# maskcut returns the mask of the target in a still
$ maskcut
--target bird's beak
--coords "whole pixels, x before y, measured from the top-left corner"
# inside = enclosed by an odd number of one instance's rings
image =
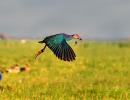
[[[79,38],[79,40],[82,40],[82,38]]]
[[[43,43],[43,41],[39,41],[38,43]]]

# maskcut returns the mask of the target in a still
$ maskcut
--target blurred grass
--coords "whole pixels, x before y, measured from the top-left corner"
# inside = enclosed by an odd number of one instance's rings
[[[77,55],[76,61],[72,62],[65,62],[60,60],[55,57],[51,51],[47,48],[43,54],[36,60],[34,59],[34,55],[37,51],[43,47],[43,45],[39,44],[34,39],[33,41],[29,40],[25,44],[21,44],[19,40],[5,41],[0,40],[0,68],[5,69],[15,64],[22,66],[26,64],[30,65],[31,70],[29,72],[11,73],[3,73],[3,80],[0,81],[0,96],[1,100],[60,100],[100,100],[130,100],[130,43],[128,42],[84,42],[79,43],[75,46],[73,42],[70,43]]]

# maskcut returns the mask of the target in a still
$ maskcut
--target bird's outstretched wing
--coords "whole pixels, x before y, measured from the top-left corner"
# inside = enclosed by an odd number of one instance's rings
[[[75,60],[76,55],[75,54],[73,50],[66,41],[63,35],[57,34],[59,35],[50,36],[52,37],[47,37],[44,42],[46,43],[46,44],[53,52],[59,59],[66,61],[71,61]]]

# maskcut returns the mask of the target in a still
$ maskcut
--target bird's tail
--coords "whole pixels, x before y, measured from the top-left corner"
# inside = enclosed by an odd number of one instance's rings
[[[38,43],[45,43],[43,41],[39,41]]]

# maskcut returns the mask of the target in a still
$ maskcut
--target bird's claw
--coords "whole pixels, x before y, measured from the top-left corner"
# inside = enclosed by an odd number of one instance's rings
[[[75,41],[75,45],[79,42]]]

